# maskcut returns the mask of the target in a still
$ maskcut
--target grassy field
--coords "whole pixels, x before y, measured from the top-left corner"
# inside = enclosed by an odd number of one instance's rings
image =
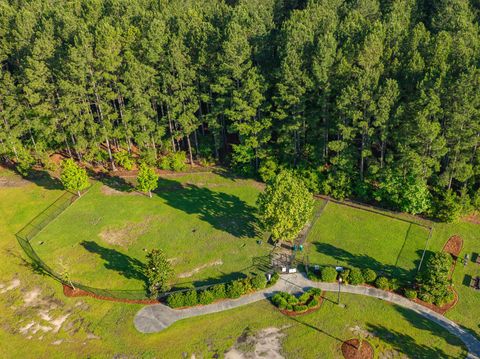
[[[92,188],[42,231],[31,243],[36,252],[48,265],[59,273],[68,272],[71,279],[91,287],[114,289],[142,289],[145,282],[142,269],[147,251],[156,247],[164,250],[171,262],[176,274],[175,284],[199,286],[236,277],[249,270],[253,257],[267,255],[271,248],[267,243],[257,244],[262,235],[256,226],[255,201],[260,189],[254,181],[230,178],[211,173],[198,173],[172,178],[161,178],[158,190],[149,198],[134,191],[124,182],[120,188],[118,183],[109,181],[107,186],[99,182],[94,182]]]
[[[311,264],[325,264],[351,266],[362,268],[371,268],[379,272],[394,276],[404,281],[412,280],[415,274],[428,237],[429,230],[421,226],[367,211],[354,208],[329,201],[320,217],[314,224],[307,239],[307,252]]]
[[[254,336],[266,329],[273,327],[280,330],[280,352],[287,358],[340,358],[340,341],[365,335],[374,335],[369,339],[375,347],[377,358],[382,353],[397,357],[399,351],[413,358],[461,358],[465,356],[465,349],[458,340],[439,327],[408,311],[375,299],[343,294],[340,300],[346,305],[346,309],[340,308],[327,299],[337,300],[335,295],[328,295],[320,310],[311,314],[293,319],[282,315],[266,301],[224,312],[178,322],[164,332],[151,335],[142,335],[135,330],[132,322],[135,314],[142,306],[101,301],[90,298],[68,298],[63,296],[60,286],[53,279],[33,273],[13,235],[31,218],[61,194],[56,184],[48,180],[32,182],[25,182],[7,172],[0,171],[0,178],[6,175],[12,178],[11,187],[0,187],[0,250],[3,259],[0,263],[0,357],[5,358],[125,358],[177,358],[194,356],[209,358],[217,354],[221,358],[232,346],[246,353],[252,349],[252,341],[243,342],[244,336]],[[464,318],[459,305],[450,315],[463,323]],[[436,231],[432,243],[439,246],[444,235]],[[216,177],[202,181],[225,181]],[[474,239],[475,233],[473,226],[469,232]],[[471,306],[470,311],[477,310],[478,305]],[[448,229],[456,231],[461,225]]]

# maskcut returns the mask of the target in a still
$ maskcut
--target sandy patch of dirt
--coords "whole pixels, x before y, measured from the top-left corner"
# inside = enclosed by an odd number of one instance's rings
[[[8,285],[6,284],[0,283],[0,294],[2,294],[19,287],[21,283],[19,279],[13,279]]]
[[[480,224],[480,212],[474,212],[464,217],[463,219],[468,222],[476,224]]]
[[[280,328],[270,327],[262,330],[253,335],[248,328],[244,332],[238,339],[234,347],[225,353],[225,359],[261,359],[265,358],[274,359],[284,359],[284,357],[281,353],[281,339],[286,335],[282,333]]]
[[[220,259],[215,261],[201,265],[202,266],[197,267],[191,271],[187,272],[181,273],[176,277],[180,278],[188,278],[196,274],[204,269],[215,266],[222,265],[223,265],[223,261]]]
[[[102,185],[101,190],[102,194],[109,196],[143,196],[145,195],[141,193],[133,190],[131,191],[120,191],[106,185]]]
[[[99,235],[102,240],[107,243],[111,245],[115,245],[123,247],[129,246],[141,236],[148,232],[150,228],[149,226],[154,220],[158,219],[158,216],[148,216],[141,222],[130,222],[123,225],[119,228],[112,228],[112,227],[104,229]]]
[[[22,187],[28,185],[30,182],[18,176],[11,175],[13,176],[0,176],[0,188],[5,188]]]

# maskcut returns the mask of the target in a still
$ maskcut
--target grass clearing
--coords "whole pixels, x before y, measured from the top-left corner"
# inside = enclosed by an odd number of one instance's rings
[[[307,239],[309,262],[313,264],[351,266],[361,268],[371,268],[377,271],[396,277],[405,282],[413,279],[428,237],[429,230],[422,226],[368,211],[351,207],[330,201],[319,218],[314,224]]]
[[[267,255],[271,249],[270,244],[256,244],[262,236],[256,225],[255,202],[259,190],[254,181],[229,178],[211,173],[200,173],[173,178],[161,178],[159,187],[152,198],[129,191],[127,186],[119,189],[118,184],[108,183],[117,191],[114,196],[105,191],[105,185],[96,181],[90,190],[44,229],[31,243],[38,255],[52,268],[61,274],[67,270],[71,279],[92,287],[111,289],[142,289],[145,281],[142,271],[146,253],[155,247],[164,250],[176,273],[175,285],[203,285],[218,281],[224,281],[238,276],[252,266],[252,258]]]

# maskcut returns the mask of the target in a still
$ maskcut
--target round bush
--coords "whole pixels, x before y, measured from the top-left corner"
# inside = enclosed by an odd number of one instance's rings
[[[278,308],[282,310],[285,310],[286,309],[288,304],[286,300],[283,298],[281,298],[277,305]]]
[[[417,291],[416,291],[412,289],[405,289],[404,291],[405,297],[412,300],[417,298]]]
[[[293,309],[295,312],[299,312],[306,311],[308,309],[306,305],[295,305],[293,308]]]
[[[339,275],[342,279],[343,282],[348,283],[349,281],[350,269],[346,268],[341,272],[340,271]]]
[[[375,271],[369,268],[362,270],[362,272],[363,276],[366,283],[372,283],[376,281],[377,275]]]
[[[200,293],[198,297],[198,302],[203,305],[206,305],[212,303],[214,300],[215,299],[213,293],[209,290],[205,290],[201,292]]]
[[[434,297],[430,294],[426,292],[423,292],[419,294],[419,298],[423,301],[427,303],[433,303],[434,299]]]
[[[227,297],[233,299],[238,298],[245,293],[244,290],[244,285],[242,280],[236,280],[227,285],[226,290]]]
[[[266,287],[267,283],[267,281],[265,275],[261,274],[259,274],[257,275],[251,279],[251,283],[254,289],[259,290],[259,289],[263,289]]]
[[[287,304],[286,308],[284,309],[291,310],[289,311],[293,310],[293,305],[291,304]]]
[[[298,304],[299,302],[298,298],[297,298],[293,295],[290,294],[286,299],[289,304],[294,305]]]
[[[319,303],[317,299],[316,298],[312,298],[312,300],[308,303],[308,307],[311,308],[316,307]]]
[[[309,300],[311,296],[310,293],[306,292],[302,294],[298,299],[300,303],[305,303]]]
[[[397,278],[392,278],[390,281],[390,290],[395,291],[399,290],[400,288],[400,284]]]
[[[390,288],[390,284],[388,278],[384,277],[378,277],[375,282],[376,287],[383,290],[389,290]]]
[[[188,291],[184,294],[184,306],[194,306],[198,304],[198,300],[197,291],[193,289]]]
[[[276,272],[274,272],[271,277],[270,280],[267,285],[269,287],[275,285],[280,277],[279,278],[279,274]]]
[[[348,278],[348,282],[353,285],[359,285],[364,283],[365,281],[361,270],[357,268],[353,268],[350,272]]]
[[[179,292],[174,292],[176,293],[173,293],[167,297],[167,304],[172,308],[177,308],[182,307],[185,305],[184,302],[184,297],[183,293]]]
[[[321,277],[322,281],[327,282],[335,282],[337,277],[337,272],[334,267],[323,267],[321,271]]]
[[[307,291],[307,293],[308,293],[312,296],[320,296],[322,294],[322,290],[318,288],[312,288]]]
[[[210,291],[211,291],[214,297],[214,299],[221,299],[226,298],[225,284],[218,284],[211,287]]]

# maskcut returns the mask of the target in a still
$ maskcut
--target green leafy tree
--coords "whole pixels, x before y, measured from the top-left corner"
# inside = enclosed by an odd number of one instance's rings
[[[259,209],[260,217],[263,227],[270,232],[274,240],[282,240],[293,241],[308,221],[312,212],[314,202],[313,197],[301,179],[294,175],[293,171],[283,170],[277,175],[273,181],[268,184],[264,192],[260,194],[257,202]]]
[[[417,281],[420,286],[420,299],[429,301],[430,297],[435,304],[440,305],[448,301],[450,294],[449,288],[450,284],[449,274],[452,263],[452,258],[449,253],[441,252],[437,252],[428,259],[422,272],[418,277]]]
[[[152,196],[152,191],[158,187],[158,176],[153,168],[150,167],[143,163],[139,166],[139,171],[137,177],[137,189],[140,191],[148,194],[151,199]]]
[[[170,287],[169,286],[169,282],[172,277],[174,272],[169,261],[163,251],[159,249],[153,249],[146,255],[147,262],[145,268],[144,273],[148,281],[148,289],[151,296],[156,296],[160,293],[167,291]]]
[[[71,159],[67,159],[62,162],[62,170],[61,174],[60,179],[63,185],[67,190],[76,191],[79,197],[81,196],[81,191],[85,189],[89,186],[89,182],[87,173],[85,169],[79,166]]]

